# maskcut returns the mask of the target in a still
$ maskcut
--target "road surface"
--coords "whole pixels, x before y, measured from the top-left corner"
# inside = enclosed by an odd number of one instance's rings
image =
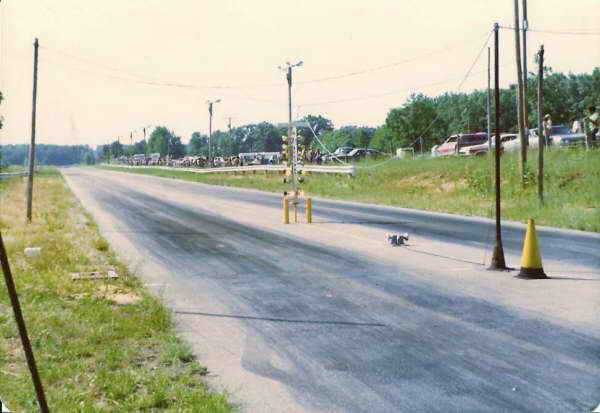
[[[600,236],[581,232],[541,229],[539,235],[549,280],[522,280],[513,277],[517,272],[486,272],[494,229],[488,220],[323,200],[314,201],[314,224],[281,225],[281,197],[277,195],[90,168],[63,169],[68,184],[95,219],[115,250],[174,311],[179,328],[210,373],[209,384],[226,391],[244,411],[411,412],[583,412],[593,410],[600,401]],[[525,226],[506,225],[503,234],[508,263],[517,268]],[[393,248],[385,243],[386,232],[409,232],[410,246]]]

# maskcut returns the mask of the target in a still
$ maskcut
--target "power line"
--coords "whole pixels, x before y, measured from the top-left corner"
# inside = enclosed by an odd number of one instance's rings
[[[145,80],[140,78],[134,78],[117,75],[111,73],[107,73],[97,69],[88,67],[85,68],[70,66],[63,61],[57,60],[54,55],[50,60],[62,67],[80,72],[89,74],[93,76],[101,76],[107,79],[111,79],[131,83],[151,86],[172,88],[176,89],[197,90],[207,90],[207,87],[194,84],[190,84],[177,82],[172,82]],[[267,99],[258,97],[250,96],[238,90],[232,89],[226,89],[226,93],[234,98],[248,100],[256,102],[273,104],[274,105],[280,105],[281,101]]]
[[[406,92],[412,90],[419,89],[442,84],[449,83],[458,79],[462,79],[462,76],[455,76],[439,81],[431,82],[423,84],[410,86],[405,88],[383,93],[360,96],[342,99],[325,101],[309,103],[304,103],[300,106],[316,106],[323,105],[340,103],[344,103],[363,100],[375,99],[394,95]],[[471,73],[471,75],[484,73],[487,70],[482,70],[475,72]]]
[[[479,51],[476,57],[470,66],[467,72],[462,80],[458,85],[457,90],[460,91],[460,90],[470,75],[477,62],[480,58],[483,52],[488,45],[491,37],[494,31],[490,31],[483,45]],[[440,114],[438,112],[435,117],[432,121],[419,135],[420,138],[422,136],[430,130],[433,125],[439,118]]]
[[[459,43],[457,43],[452,46],[447,46],[439,49],[431,50],[413,57],[396,62],[356,71],[347,72],[339,75],[335,75],[297,82],[297,84],[308,84],[341,79],[354,76],[371,73],[399,66],[416,61],[420,60],[426,57],[439,54],[441,52],[446,52],[457,48],[458,45],[465,45],[464,40]]]
[[[344,103],[363,100],[374,99],[393,95],[416,89],[428,87],[451,82],[457,79],[457,77],[452,77],[439,81],[431,82],[419,85],[407,87],[402,89],[376,94],[365,95],[341,99],[318,102],[310,103],[302,103],[302,106],[315,106],[340,103]],[[487,69],[482,71],[472,72],[472,70],[479,59],[483,49],[478,53],[477,57],[467,72],[466,76],[458,78],[462,80],[457,89],[460,90],[468,78],[475,74],[487,72]],[[485,41],[484,48],[488,44],[491,34],[489,34]]]
[[[138,73],[135,73],[102,63],[89,58],[83,57],[55,48],[45,46],[44,49],[54,53],[60,54],[68,58],[87,64],[105,68],[107,70],[132,77],[129,81],[156,86],[203,89],[239,89],[263,87],[281,87],[280,82],[233,85],[203,85],[173,81],[158,80],[145,77]],[[342,79],[346,78],[375,72],[388,69],[423,59],[436,54],[454,49],[459,45],[463,45],[464,41],[451,46],[428,51],[413,57],[392,63],[350,72],[297,82],[298,85],[310,84]],[[254,97],[252,100],[261,100]]]
[[[600,36],[600,32],[593,32],[571,31],[560,31],[550,30],[534,29],[528,28],[527,31],[530,32],[560,35],[586,36]],[[515,30],[514,26],[499,26],[499,28],[507,30]]]
[[[132,77],[135,80],[141,83],[160,86],[203,89],[238,89],[260,87],[279,87],[283,84],[280,82],[264,83],[233,85],[204,85],[166,80],[158,80],[149,78],[142,75],[141,74],[128,71],[109,65],[104,64],[92,59],[86,57],[82,57],[62,50],[46,47],[43,47],[43,49],[86,64],[102,67],[108,70]]]

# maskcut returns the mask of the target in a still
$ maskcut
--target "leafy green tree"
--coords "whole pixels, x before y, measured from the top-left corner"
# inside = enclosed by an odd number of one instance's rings
[[[413,94],[405,105],[399,108],[392,109],[388,114],[385,125],[396,137],[396,139],[402,147],[413,146],[415,141],[420,137],[423,137],[426,147],[431,145],[435,141],[436,131],[447,129],[443,119],[437,116],[436,104],[433,99],[421,94]]]
[[[181,138],[172,134],[171,133],[170,139],[168,143],[169,147],[169,153],[171,157],[177,159],[183,157],[186,153],[186,149],[185,145],[181,142]]]
[[[36,162],[42,165],[65,165],[80,164],[84,162],[87,155],[93,152],[89,146],[85,145],[56,145],[38,144],[36,147]],[[2,165],[23,165],[27,163],[29,146],[28,144],[18,144],[16,145],[0,145],[0,152],[2,155]],[[107,145],[108,149],[111,146]]]
[[[188,142],[187,153],[191,155],[202,156],[208,156],[208,137],[205,135],[203,135],[199,132],[193,132],[189,144]]]
[[[332,121],[320,115],[308,115],[301,119],[309,122],[315,134],[319,137],[325,133],[330,132],[334,130],[334,126]],[[299,136],[302,136],[304,144],[308,147],[312,145],[314,137],[313,133],[309,127],[299,127],[298,132]],[[287,131],[284,133],[287,134]]]
[[[393,132],[388,128],[385,125],[380,127],[376,130],[372,139],[370,143],[371,148],[376,149],[383,152],[394,154],[397,149],[401,147],[401,142]]]
[[[148,148],[150,153],[160,153],[161,156],[165,156],[169,154],[169,141],[171,137],[171,134],[167,128],[163,126],[155,128],[151,134],[148,143]]]
[[[84,157],[84,160],[85,164],[90,165],[91,165],[95,164],[95,160],[94,156],[92,152],[87,152]]]
[[[119,157],[124,155],[125,154],[123,145],[117,140],[110,144],[110,148],[112,157]]]
[[[133,154],[146,154],[148,151],[147,144],[145,140],[140,140],[133,145],[133,151],[132,149]]]
[[[329,151],[333,151],[339,147],[346,146],[354,147],[355,146],[352,141],[354,131],[356,127],[352,126],[345,126],[333,131],[327,132],[323,135],[321,140],[326,147]]]
[[[106,161],[110,161],[112,157],[110,145],[102,145],[102,159]]]
[[[360,127],[355,130],[353,137],[353,142],[356,147],[365,148],[370,147],[370,143],[373,136],[376,130],[375,128],[365,127]]]

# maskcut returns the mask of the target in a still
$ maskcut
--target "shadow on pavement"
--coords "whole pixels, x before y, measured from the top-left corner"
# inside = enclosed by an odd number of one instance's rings
[[[264,317],[251,316],[227,314],[210,313],[197,311],[175,310],[175,314],[190,315],[196,315],[221,318],[231,318],[247,320],[254,320],[275,322],[294,323],[319,324],[337,325],[358,326],[365,327],[363,326],[376,327],[388,327],[384,324],[376,323],[349,322],[345,321],[309,320],[289,319],[282,318]]]

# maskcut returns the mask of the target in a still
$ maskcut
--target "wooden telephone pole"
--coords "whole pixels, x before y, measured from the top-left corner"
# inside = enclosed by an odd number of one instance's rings
[[[525,129],[525,141],[529,147],[529,138],[528,115],[529,110],[528,103],[527,95],[528,85],[528,75],[527,42],[528,19],[527,14],[527,0],[522,0],[523,12],[523,24],[522,26],[523,38],[523,91],[524,99],[522,108],[523,112],[523,116]]]
[[[32,206],[33,186],[33,182],[35,163],[35,146],[36,124],[37,87],[38,59],[38,51],[39,43],[36,37],[34,44],[34,57],[33,80],[32,114],[31,133],[31,139],[29,151],[29,170],[27,190],[27,219],[30,223],[32,219]]]
[[[515,32],[515,44],[518,87],[517,113],[518,119],[518,128],[521,148],[520,155],[520,171],[522,184],[525,185],[525,176],[527,160],[527,147],[525,133],[525,123],[523,115],[524,98],[523,89],[523,81],[521,57],[520,30],[519,5],[519,0],[514,0]]]
[[[539,151],[538,166],[538,195],[540,203],[544,203],[543,187],[544,167],[544,153],[546,140],[545,136],[545,132],[543,128],[543,79],[544,75],[543,71],[544,57],[544,46],[542,45],[538,54],[539,65],[538,70],[538,100],[537,104],[538,120],[538,140],[539,138],[538,147]]]
[[[49,410],[44,390],[39,373],[24,319],[21,308],[16,288],[10,267],[6,250],[0,233],[0,266],[2,270],[7,288],[19,334],[34,387],[39,404],[39,408],[42,413],[48,413]]]
[[[497,22],[494,26],[494,53],[495,59],[494,64],[495,68],[494,72],[495,84],[494,95],[495,117],[495,208],[495,223],[496,235],[495,244],[493,252],[491,264],[489,270],[507,270],[503,248],[501,230],[501,194],[500,187],[501,183],[500,176],[500,147],[501,143],[500,138],[500,96],[499,73],[499,26]]]

